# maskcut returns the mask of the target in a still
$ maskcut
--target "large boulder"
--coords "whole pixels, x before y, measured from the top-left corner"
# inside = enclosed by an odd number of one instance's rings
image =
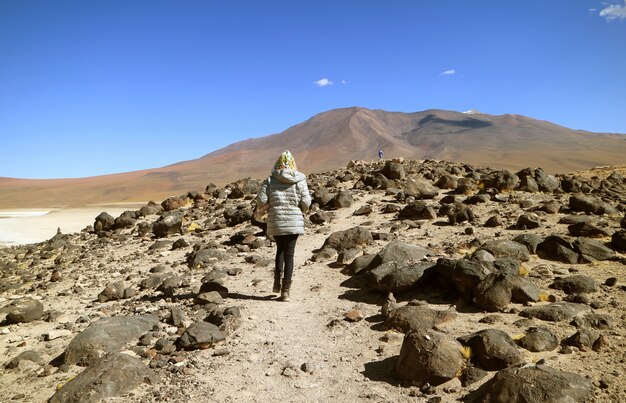
[[[468,206],[464,204],[460,203],[454,203],[448,208],[446,214],[451,225],[459,224],[464,222],[468,222],[472,223],[475,222],[475,216],[472,209]]]
[[[615,254],[613,250],[607,247],[599,241],[591,238],[579,237],[574,241],[573,245],[575,249],[579,254],[579,263],[590,263],[596,261],[601,261],[613,258]]]
[[[491,273],[483,279],[474,290],[474,302],[480,307],[488,311],[498,311],[506,308],[511,301],[522,303],[533,301],[534,302],[538,301],[541,293],[541,289],[528,280],[516,274],[506,273]]]
[[[185,349],[206,349],[225,339],[225,334],[214,324],[206,322],[196,322],[187,328],[179,339],[180,346]]]
[[[252,208],[247,204],[242,204],[234,208],[226,208],[224,211],[223,216],[226,221],[227,225],[231,227],[240,224],[248,222],[252,219],[254,214]]]
[[[173,196],[175,197],[170,197],[165,200],[161,203],[161,205],[164,211],[171,211],[179,209],[183,207],[187,204],[187,202],[186,198]]]
[[[512,368],[501,371],[475,391],[470,393],[465,400],[469,403],[497,403],[508,402],[541,403],[545,402],[556,403],[563,403],[588,402],[592,400],[594,393],[594,388],[591,380],[580,375],[555,369],[541,365],[532,367]]]
[[[152,232],[158,237],[165,237],[169,235],[177,234],[181,233],[182,224],[182,220],[180,216],[176,214],[165,214],[160,217],[153,225]]]
[[[345,230],[332,233],[325,241],[321,249],[328,248],[334,249],[338,251],[341,251],[358,247],[362,247],[373,243],[373,238],[371,232],[363,227],[358,226]]]
[[[610,235],[608,231],[593,224],[592,223],[583,221],[568,226],[569,233],[573,236],[578,236],[594,238],[601,238],[606,237]]]
[[[558,322],[570,319],[590,309],[586,306],[581,304],[559,301],[561,302],[556,302],[545,305],[540,305],[527,308],[520,312],[520,315],[524,317],[535,318],[546,321]]]
[[[26,298],[19,301],[10,307],[7,314],[6,319],[8,323],[25,323],[40,319],[43,316],[44,308],[42,303],[34,299]]]
[[[337,209],[342,208],[350,207],[352,205],[353,201],[352,193],[348,190],[340,190],[333,199],[332,202],[332,206]]]
[[[395,240],[390,242],[373,257],[370,263],[365,270],[371,270],[387,262],[406,263],[412,263],[417,262],[425,258],[425,257],[432,252],[428,249],[420,246],[405,243],[398,240]]]
[[[414,197],[416,199],[432,199],[436,197],[439,193],[438,188],[434,186],[431,182],[421,177],[413,177],[405,182],[403,189],[405,195]]]
[[[131,228],[135,226],[136,220],[136,215],[135,211],[128,210],[123,212],[119,217],[115,218],[114,225],[115,228],[118,229]]]
[[[544,240],[540,235],[531,233],[526,233],[516,236],[518,237],[513,238],[513,241],[521,244],[525,246],[528,250],[530,254],[536,254],[538,245]]]
[[[614,207],[591,195],[575,194],[570,197],[569,202],[569,206],[571,210],[575,211],[579,211],[599,215],[606,214],[611,215],[619,213]]]
[[[611,237],[611,245],[616,251],[625,252],[626,252],[626,231],[616,231]]]
[[[456,377],[463,367],[465,360],[462,354],[462,347],[460,343],[450,336],[433,330],[421,330],[410,332],[405,336],[396,366],[396,374],[402,379],[420,387],[426,384],[438,385]]]
[[[489,371],[500,370],[523,362],[523,356],[510,336],[506,333],[500,330],[494,329],[486,329],[477,332],[471,335],[459,338],[459,340],[462,344],[471,348],[472,354],[471,360],[479,367]]]
[[[26,350],[21,353],[4,364],[4,369],[14,369],[18,368],[26,362],[30,362],[41,365],[45,363],[46,360],[42,354],[36,351],[32,350]]]
[[[422,219],[426,220],[433,219],[437,217],[437,215],[433,208],[422,201],[416,201],[406,205],[403,209],[399,211],[398,216],[399,219]]]
[[[530,258],[530,254],[526,246],[511,240],[492,240],[484,243],[479,249],[488,251],[497,258],[513,257],[521,261],[528,261]]]
[[[187,263],[190,268],[196,268],[205,266],[223,260],[227,254],[222,250],[218,249],[207,246],[202,246],[199,250],[195,250],[188,255],[187,259]]]
[[[573,275],[569,276],[560,278],[556,278],[551,287],[557,289],[561,290],[568,294],[589,293],[597,291],[597,285],[595,281],[592,277],[584,275]]]
[[[426,303],[415,302],[411,302],[401,307],[394,307],[386,312],[386,319],[385,323],[388,328],[397,330],[406,333],[412,330],[425,329],[430,329],[439,324],[453,320],[457,317],[457,313],[453,310],[437,310],[429,308]]]
[[[579,255],[574,249],[573,241],[571,238],[559,235],[550,235],[543,240],[537,247],[537,254],[542,258],[570,264],[574,264],[578,263]]]
[[[101,212],[95,219],[94,226],[94,230],[97,232],[112,230],[115,225],[115,218],[106,212]]]
[[[518,185],[520,181],[518,176],[506,170],[496,171],[490,173],[486,175],[481,178],[481,182],[485,188],[492,188],[496,189],[501,192],[506,191],[511,191],[515,189]]]
[[[518,345],[532,352],[551,351],[555,349],[559,346],[559,339],[548,329],[540,327],[532,327],[527,330],[522,338],[517,341]]]
[[[410,264],[409,265],[392,261],[383,264],[369,271],[366,275],[367,283],[369,288],[380,291],[391,292],[393,293],[407,291],[417,284],[424,275],[425,271],[433,266],[433,264],[426,262]]]
[[[124,298],[124,292],[126,287],[123,281],[117,281],[107,284],[106,286],[101,292],[98,296],[98,301],[102,303],[115,300],[119,300]]]
[[[387,161],[381,172],[385,177],[391,180],[402,180],[406,178],[406,173],[402,164],[398,162],[392,161]]]
[[[144,217],[150,215],[161,214],[163,211],[163,207],[159,204],[155,203],[154,201],[150,201],[148,204],[143,206],[138,210],[137,215],[140,216]]]
[[[92,364],[103,354],[123,348],[129,342],[139,337],[159,323],[158,317],[153,315],[143,315],[141,316],[120,316],[107,318],[103,318],[92,324],[79,334],[72,339],[67,347],[63,357],[65,363],[71,365],[80,365],[84,366]]]
[[[53,403],[94,403],[104,401],[108,399],[124,395],[144,383],[155,384],[159,381],[158,375],[144,364],[141,359],[122,353],[108,353],[104,356],[96,360],[80,374],[62,386],[52,397],[48,402]]]

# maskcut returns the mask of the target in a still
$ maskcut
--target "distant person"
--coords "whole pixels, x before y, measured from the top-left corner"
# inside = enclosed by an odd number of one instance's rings
[[[298,236],[304,233],[304,221],[303,212],[307,211],[311,203],[311,198],[308,188],[305,175],[298,171],[293,155],[288,151],[284,151],[277,160],[268,178],[264,181],[256,198],[257,208],[268,208],[267,225],[267,235],[275,238],[277,248],[275,263],[273,293],[280,293],[280,300],[289,302],[293,271],[295,247]]]
[[[382,149],[379,149],[378,154],[379,159],[382,159],[384,155],[384,153]]]

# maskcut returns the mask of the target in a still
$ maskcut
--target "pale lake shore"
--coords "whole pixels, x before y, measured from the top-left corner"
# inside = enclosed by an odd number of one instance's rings
[[[59,227],[62,233],[71,233],[80,231],[89,225],[93,225],[96,216],[105,211],[114,217],[118,216],[126,210],[136,210],[146,203],[134,203],[130,204],[111,204],[93,205],[82,207],[62,208],[12,209],[0,210],[0,245],[7,246],[42,242],[49,239],[55,235]]]

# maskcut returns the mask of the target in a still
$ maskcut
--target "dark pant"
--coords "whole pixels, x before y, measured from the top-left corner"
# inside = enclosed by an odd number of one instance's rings
[[[277,249],[275,261],[275,272],[277,277],[279,278],[281,272],[283,272],[283,285],[288,288],[290,287],[293,272],[295,247],[298,236],[298,234],[274,236],[277,245]]]

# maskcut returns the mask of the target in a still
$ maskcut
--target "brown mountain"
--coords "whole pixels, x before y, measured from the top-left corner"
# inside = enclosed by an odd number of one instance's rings
[[[202,190],[210,181],[220,185],[247,176],[261,178],[267,175],[275,159],[283,150],[288,149],[294,153],[300,169],[305,172],[323,171],[345,166],[350,160],[359,159],[369,160],[376,158],[379,147],[383,148],[386,158],[398,157],[463,161],[472,164],[516,170],[527,167],[541,167],[550,172],[567,172],[596,166],[626,163],[626,135],[589,132],[569,129],[555,124],[518,115],[489,115],[474,112],[470,114],[440,110],[429,110],[413,113],[390,112],[353,107],[333,110],[319,114],[278,134],[242,141],[196,159],[159,168],[112,175],[75,179],[35,180],[0,178],[0,208],[33,207],[53,207],[111,202],[126,202],[158,199],[192,190]]]

